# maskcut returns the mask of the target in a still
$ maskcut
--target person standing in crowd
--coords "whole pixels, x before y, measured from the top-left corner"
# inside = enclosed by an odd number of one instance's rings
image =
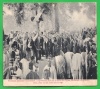
[[[35,41],[36,49],[36,63],[38,63],[38,60],[41,60],[41,49],[40,40],[40,36],[38,32],[38,36]]]
[[[48,57],[48,38],[45,38],[45,50],[46,60]]]
[[[63,51],[64,44],[63,46],[64,41],[63,43],[64,39],[63,38],[63,33],[59,36],[61,37],[58,37],[57,43],[59,46],[61,51],[62,49]]]
[[[52,38],[54,39],[53,42],[53,56],[54,58],[57,54],[57,46],[58,46],[56,37]]]
[[[16,37],[11,41],[13,42],[12,45],[16,46],[17,49],[19,49],[19,47],[18,38]]]
[[[40,43],[41,51],[41,55],[42,57],[44,53],[43,48],[44,39],[43,36],[43,32],[41,32],[40,39]]]
[[[83,79],[87,79],[87,75],[88,69],[87,71],[88,64],[87,55],[86,48],[87,47],[83,46],[81,48],[81,54],[83,58],[82,65],[83,65],[82,68]]]
[[[26,51],[26,55],[27,59],[31,60],[29,59],[31,59],[31,54],[32,56],[31,51],[31,47],[32,49],[31,42],[31,37],[27,39],[27,44],[26,42],[27,46]]]
[[[55,67],[52,65],[51,60],[48,60],[48,64],[44,67],[42,77],[42,79],[57,79],[57,75]]]
[[[95,69],[97,66],[96,67],[97,63],[96,58],[95,51],[93,51],[93,48],[91,48],[88,54],[88,58],[87,56],[88,60],[88,77],[86,78],[90,79],[93,78],[91,79],[95,79],[97,75],[96,74],[96,70]],[[94,70],[94,73],[91,71]]]
[[[93,60],[91,68],[89,69],[88,78],[89,79],[97,79],[97,66],[95,62]]]
[[[63,33],[61,39],[60,44],[61,42],[60,47],[61,49],[64,53],[64,42]]]
[[[68,46],[67,40],[68,39],[64,38],[63,47],[63,52],[66,53],[67,51],[67,44]]]
[[[66,64],[66,68],[67,78],[70,79],[72,78],[71,69],[71,64],[72,60],[73,52],[71,52],[70,45],[68,45],[67,48],[67,52],[65,54]]]
[[[32,71],[35,69],[33,69],[33,65],[29,65],[30,72],[26,75],[26,79],[40,79],[40,78],[36,71]]]
[[[80,48],[76,42],[74,48],[74,53],[72,59],[71,66],[71,70],[73,79],[83,79],[82,70],[82,61],[83,59],[81,54],[80,53]]]
[[[66,69],[65,71],[66,67],[65,57],[63,51],[60,50],[60,47],[57,51],[57,54],[54,59],[55,63],[55,67],[57,72],[57,79],[66,79]]]
[[[29,64],[29,66],[32,66],[33,64],[33,71],[35,72],[39,72],[39,69],[37,65],[36,64],[34,55],[33,57],[32,55],[31,60]]]
[[[57,79],[66,79],[66,74],[65,67],[66,69],[65,64],[65,62],[63,56],[59,55],[60,56],[55,56],[55,63],[56,61],[55,65],[57,73]]]
[[[52,55],[52,44],[51,39],[48,39],[48,56]]]
[[[24,80],[29,72],[29,61],[26,57],[26,54],[24,54],[22,60],[21,58],[20,62],[22,65],[22,74],[24,76],[22,76]]]
[[[23,34],[23,53],[27,54],[26,53],[27,43],[26,45],[28,37],[28,33],[26,32],[24,36]]]
[[[32,32],[31,38],[32,36],[30,44],[32,53],[31,58],[33,55],[35,58],[37,53],[36,46],[35,42],[38,36],[38,32],[37,34],[33,33]]]
[[[70,41],[70,51],[73,52],[73,38],[71,38]]]
[[[20,54],[18,55],[20,55],[20,59],[22,59],[23,55],[23,41],[21,36],[19,39],[19,50]]]
[[[12,51],[12,55],[13,57],[11,58],[14,58],[13,62],[13,66],[16,66],[17,61],[17,57],[20,61],[20,57],[19,53],[20,55],[19,48],[18,50],[15,44],[14,47],[14,51]]]
[[[17,70],[15,72],[16,76],[15,74],[16,79],[22,79],[23,78],[22,75],[23,77],[22,73],[23,75],[22,71],[22,67],[21,63],[18,63],[17,68]]]
[[[11,56],[11,60],[10,60],[13,65],[13,61],[15,61],[16,53],[15,55],[16,47],[13,43],[12,47]]]

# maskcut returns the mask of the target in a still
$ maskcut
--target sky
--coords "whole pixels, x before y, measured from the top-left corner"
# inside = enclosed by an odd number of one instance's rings
[[[69,3],[65,4],[66,3],[62,4],[59,4],[60,12],[60,17],[59,15],[60,19],[59,17],[60,23],[63,25],[61,25],[64,30],[65,28],[71,30],[75,29],[73,30],[79,30],[85,27],[91,27],[89,28],[94,27],[95,27],[97,23],[96,22],[96,4],[94,3]],[[61,18],[62,17],[64,18]]]
[[[84,28],[85,26],[85,28],[89,27],[92,28],[90,27],[95,27],[97,25],[96,20],[96,3],[58,3],[58,12],[59,10],[58,14],[60,29],[60,31],[67,31],[80,30]],[[7,6],[5,6],[4,5],[3,10],[5,13],[3,16],[3,24],[4,32],[6,33],[11,31],[12,30],[26,30],[26,31],[30,29],[31,32],[31,29],[35,29],[35,27],[34,23],[30,21],[30,19],[32,15],[31,11],[29,10],[28,9],[26,16],[27,18],[26,23],[25,21],[21,27],[20,27],[16,24],[16,20],[15,19],[13,10],[9,10]],[[44,29],[52,29],[52,20],[45,15],[44,18],[44,22],[42,22],[42,24],[41,28]]]

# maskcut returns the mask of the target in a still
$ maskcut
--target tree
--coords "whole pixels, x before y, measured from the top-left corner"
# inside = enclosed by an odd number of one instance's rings
[[[15,15],[16,22],[20,27],[23,23],[24,20],[25,22],[25,14],[27,10],[25,9],[29,7],[24,8],[26,7],[25,6],[26,4],[32,7],[30,9],[33,11],[35,11],[35,17],[34,15],[30,18],[32,22],[33,21],[36,22],[37,26],[37,30],[39,30],[39,24],[42,20],[43,22],[43,16],[42,18],[43,14],[47,15],[51,17],[51,21],[53,22],[53,25],[52,25],[54,29],[54,31],[59,32],[59,26],[58,11],[58,4],[56,3],[35,3],[29,4],[25,3],[27,4],[23,3],[6,3],[4,4],[9,6],[9,9],[12,9],[13,8],[14,15]]]
[[[24,3],[4,3],[4,5],[7,5],[9,10],[11,10],[12,9],[14,13],[16,19],[16,23],[19,25],[21,25],[23,20],[24,20],[24,13],[25,15],[24,10]],[[5,11],[2,12],[5,13]]]

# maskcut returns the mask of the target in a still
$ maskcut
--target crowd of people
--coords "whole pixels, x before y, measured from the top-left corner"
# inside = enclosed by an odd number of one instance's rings
[[[96,79],[97,77],[97,54],[96,49],[97,51],[96,34],[96,29],[90,28],[92,29],[88,28],[85,31],[83,28],[83,30],[79,32],[61,33],[54,33],[54,34],[43,32],[36,32],[38,33],[32,32],[12,31],[5,37],[4,35],[4,44],[3,42],[4,49],[3,54],[4,70],[4,72],[6,68],[8,68],[7,72],[4,75],[4,79],[48,79]],[[43,69],[42,74],[41,72],[42,76],[41,78],[38,73],[39,73],[40,69],[38,65],[42,59],[42,57],[45,57],[45,61],[46,59],[48,62]]]

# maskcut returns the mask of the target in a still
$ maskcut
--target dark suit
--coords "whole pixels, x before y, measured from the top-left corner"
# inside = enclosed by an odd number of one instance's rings
[[[34,41],[32,40],[31,39],[30,46],[32,47],[33,55],[34,56],[36,56],[36,46]]]
[[[41,49],[40,38],[38,37],[35,42],[36,50],[36,62],[41,59]]]
[[[58,47],[57,40],[55,40],[53,44],[53,57],[57,56],[58,52],[57,53],[58,49],[57,51]]]
[[[52,55],[52,43],[50,39],[48,42],[48,54],[49,56]]]
[[[62,51],[63,44],[62,46],[63,38],[59,38],[57,42],[57,43],[59,46]]]
[[[30,51],[30,48],[28,46],[29,42],[27,38],[26,46],[27,45],[26,51]],[[31,45],[30,44],[30,46],[31,46]]]
[[[43,43],[44,41],[43,37],[40,37],[40,41],[41,53],[42,57],[44,53],[43,48]]]
[[[45,42],[45,53],[47,59],[48,57],[48,42],[49,41]]]
[[[67,44],[68,46],[67,40],[63,42],[63,52],[66,53],[67,51]]]

